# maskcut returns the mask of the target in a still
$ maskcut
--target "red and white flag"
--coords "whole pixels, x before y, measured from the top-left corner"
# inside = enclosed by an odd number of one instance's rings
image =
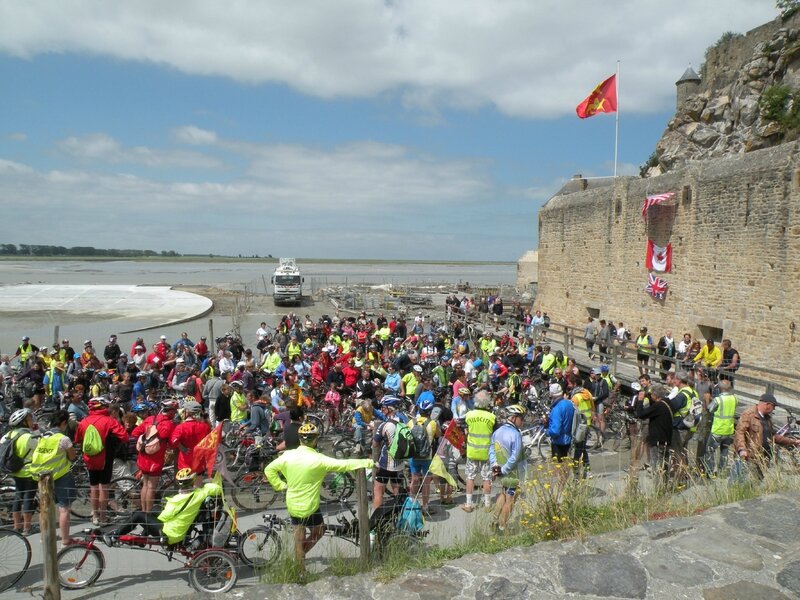
[[[642,210],[642,218],[647,220],[647,214],[650,207],[661,203],[669,199],[676,194],[673,192],[667,192],[669,193],[658,194],[646,197]]]
[[[664,300],[667,292],[668,282],[661,278],[650,273],[648,276],[648,282],[645,289],[650,295],[659,300]]]
[[[670,242],[666,247],[657,246],[652,240],[648,240],[646,258],[646,269],[661,272],[671,272],[672,262],[672,247]]]

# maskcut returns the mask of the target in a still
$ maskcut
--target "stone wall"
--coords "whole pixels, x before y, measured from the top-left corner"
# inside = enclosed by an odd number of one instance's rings
[[[547,311],[555,321],[581,326],[591,309],[599,311],[601,318],[622,320],[630,327],[648,326],[652,334],[659,336],[669,327],[677,335],[685,330],[701,338],[720,329],[723,336],[731,338],[746,363],[764,367],[800,369],[800,353],[791,323],[800,323],[800,193],[800,147],[795,143],[709,161],[692,161],[679,170],[646,180],[632,177],[618,178],[612,187],[581,190],[573,184],[549,200],[539,213],[539,289],[535,307]],[[648,236],[658,245],[673,244],[673,272],[661,276],[670,283],[665,301],[655,300],[644,291],[648,273],[644,263]],[[652,208],[647,223],[642,219],[641,210],[646,195],[676,191],[676,201]]]

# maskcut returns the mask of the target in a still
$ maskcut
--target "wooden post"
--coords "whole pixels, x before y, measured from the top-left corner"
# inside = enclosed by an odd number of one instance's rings
[[[217,350],[214,336],[213,327],[213,319],[208,319],[208,329],[209,331],[208,336],[209,352],[212,356],[215,355]]]
[[[60,600],[60,588],[58,576],[57,553],[57,547],[56,540],[59,527],[55,502],[53,475],[48,473],[41,475],[38,484],[41,538],[43,554],[44,600]]]
[[[366,469],[361,469],[356,472],[356,488],[358,504],[357,509],[357,514],[359,525],[359,539],[360,557],[362,564],[367,565],[370,559],[370,543],[369,510],[367,492]]]
[[[618,356],[617,349],[618,345],[617,340],[612,340],[612,344],[609,348],[611,352],[611,373],[615,375],[617,372],[617,362]]]
[[[60,342],[59,337],[60,327],[59,325],[55,325],[54,330],[54,339],[53,346],[54,346]]]

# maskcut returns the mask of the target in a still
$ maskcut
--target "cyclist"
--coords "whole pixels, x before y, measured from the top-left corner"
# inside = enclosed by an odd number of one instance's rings
[[[83,459],[88,469],[90,489],[90,498],[92,509],[92,522],[96,526],[105,520],[106,509],[108,502],[108,485],[111,480],[113,472],[113,463],[117,448],[128,444],[128,434],[123,425],[110,416],[106,402],[100,398],[92,398],[88,403],[89,415],[78,424],[75,439],[76,445],[82,445],[87,429],[91,424],[97,431],[102,441],[102,448],[99,453],[92,455],[83,452]]]
[[[12,412],[8,422],[10,429],[3,438],[13,440],[13,452],[18,459],[22,459],[22,467],[11,474],[15,485],[15,490],[12,509],[13,528],[27,535],[31,533],[34,500],[37,489],[37,483],[33,480],[30,468],[33,453],[38,443],[39,434],[34,431],[35,426],[33,412],[28,408],[23,408]]]
[[[525,475],[525,456],[520,429],[523,423],[526,409],[519,405],[512,405],[507,408],[507,421],[492,433],[489,449],[489,461],[492,466],[493,479],[499,477],[503,492],[498,496],[496,508],[499,514],[498,529],[503,532],[515,501],[517,487]]]
[[[64,410],[60,410],[51,415],[49,432],[39,439],[38,444],[32,455],[30,469],[33,477],[37,478],[41,473],[49,472],[53,475],[55,501],[58,507],[59,517],[59,527],[63,546],[70,545],[73,541],[70,537],[70,507],[75,497],[75,490],[74,479],[70,470],[72,461],[76,460],[77,452],[70,439],[66,434],[70,419],[69,413]]]
[[[356,459],[338,460],[317,452],[316,447],[320,431],[314,423],[305,422],[298,431],[301,443],[300,447],[286,452],[270,463],[265,469],[265,474],[276,492],[286,490],[287,510],[295,527],[294,537],[296,559],[302,566],[306,555],[324,534],[325,528],[321,512],[319,511],[320,491],[324,477],[331,472],[341,472],[372,468],[373,464],[372,459]]]
[[[402,467],[402,462],[398,462],[388,453],[395,434],[397,423],[408,421],[407,417],[400,412],[401,401],[397,396],[383,396],[380,404],[382,411],[386,417],[386,421],[377,428],[373,437],[372,448],[376,466],[373,488],[373,509],[377,510],[383,503],[383,496],[387,486],[391,486],[392,493],[397,494],[401,478],[400,471]]]
[[[360,457],[366,454],[365,431],[371,427],[372,420],[376,418],[382,421],[387,420],[382,412],[374,410],[370,399],[364,399],[360,401],[358,408],[354,411],[352,420],[354,431],[353,441],[357,444]]]
[[[422,511],[427,514],[435,512],[433,508],[428,506],[430,493],[431,474],[429,470],[433,453],[437,447],[437,440],[442,435],[436,420],[431,418],[431,414],[434,407],[434,398],[432,393],[426,391],[420,396],[417,406],[417,415],[409,425],[412,427],[416,425],[422,426],[427,437],[430,448],[430,453],[427,457],[411,458],[409,462],[409,468],[411,475],[411,493],[416,497],[421,489],[422,503]]]
[[[175,428],[174,420],[178,409],[178,402],[172,398],[162,402],[161,412],[155,415],[148,416],[137,426],[131,432],[131,436],[137,439],[143,435],[143,446],[137,457],[137,466],[142,472],[141,506],[144,513],[152,510],[160,477],[162,475],[169,441]],[[141,412],[148,410],[149,404],[140,404],[133,407],[134,413],[138,407]],[[149,439],[155,435],[156,439]]]
[[[467,430],[465,475],[466,479],[466,503],[460,507],[466,512],[472,512],[475,508],[473,501],[473,492],[476,478],[479,473],[481,477],[484,501],[484,506],[489,507],[491,490],[490,465],[488,461],[491,442],[491,436],[496,426],[496,417],[491,411],[491,396],[486,390],[481,390],[475,394],[474,404],[475,408],[466,413],[464,418]]]
[[[177,470],[192,467],[193,450],[199,442],[211,432],[211,427],[202,412],[202,406],[194,400],[187,400],[183,407],[185,417],[184,421],[175,427],[169,441],[171,447],[178,449]]]
[[[164,536],[168,545],[176,544],[182,541],[191,526],[195,522],[205,500],[210,497],[222,496],[222,486],[215,482],[206,482],[202,487],[194,488],[195,480],[195,473],[189,468],[183,468],[176,473],[175,480],[178,490],[176,494],[166,499],[165,507],[160,513],[139,511],[134,512],[129,520],[103,536],[104,541],[109,547],[117,544],[119,536],[128,534],[139,524],[142,528],[143,534],[147,536]]]

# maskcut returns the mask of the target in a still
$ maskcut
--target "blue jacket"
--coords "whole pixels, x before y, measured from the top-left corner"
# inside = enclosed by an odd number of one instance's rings
[[[575,408],[571,401],[565,398],[562,398],[552,406],[550,413],[547,432],[552,443],[557,445],[568,446],[572,444],[572,425]]]

